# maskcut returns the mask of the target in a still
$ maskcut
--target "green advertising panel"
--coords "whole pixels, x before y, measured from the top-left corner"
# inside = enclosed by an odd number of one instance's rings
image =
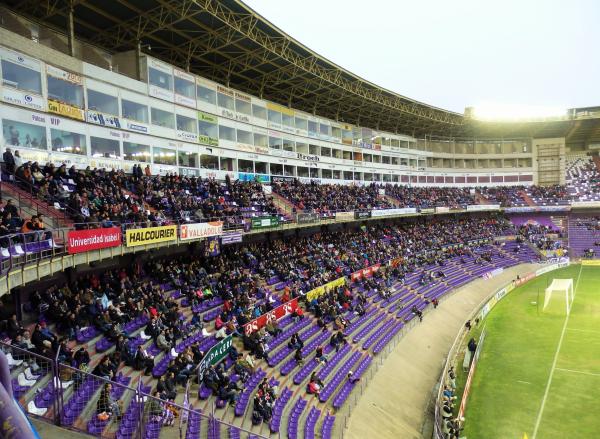
[[[274,216],[269,216],[271,217],[260,217],[252,218],[252,229],[258,229],[262,228],[275,227],[279,225],[279,218]]]

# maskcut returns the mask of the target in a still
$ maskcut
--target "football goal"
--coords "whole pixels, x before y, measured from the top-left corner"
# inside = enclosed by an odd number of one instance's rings
[[[565,303],[567,315],[569,314],[574,296],[573,285],[573,279],[553,279],[552,283],[546,288],[545,293],[544,304],[543,311],[548,311],[552,308],[561,307],[560,303]]]

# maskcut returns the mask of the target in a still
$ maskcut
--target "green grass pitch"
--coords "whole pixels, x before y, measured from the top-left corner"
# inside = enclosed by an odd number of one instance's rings
[[[465,415],[465,428],[461,437],[469,439],[523,439],[525,433],[531,439],[575,439],[598,438],[600,431],[600,267],[573,265],[567,268],[548,273],[516,289],[496,305],[485,321],[487,332],[485,343],[474,377]],[[545,288],[555,278],[573,278],[575,294],[571,312],[565,327],[566,313],[543,313],[542,308]],[[472,335],[477,337],[482,325]],[[462,375],[459,379],[459,391],[463,380]],[[537,302],[539,293],[539,309],[533,302]],[[562,342],[557,354],[561,334]]]

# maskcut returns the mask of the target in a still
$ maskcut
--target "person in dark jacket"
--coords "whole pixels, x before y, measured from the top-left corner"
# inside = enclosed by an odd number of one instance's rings
[[[6,148],[5,152],[3,154],[3,159],[5,166],[6,172],[12,175],[13,174],[15,173],[15,161],[14,157],[10,148]]]

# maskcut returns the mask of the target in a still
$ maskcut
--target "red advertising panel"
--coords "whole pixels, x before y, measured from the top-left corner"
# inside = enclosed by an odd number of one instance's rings
[[[353,282],[361,279],[370,277],[379,270],[381,264],[378,264],[359,270],[351,274],[351,279]]]
[[[244,325],[244,330],[246,337],[253,333],[259,330],[266,325],[274,320],[278,320],[283,317],[287,315],[292,314],[298,307],[298,300],[299,299],[295,298],[262,315],[255,320],[251,321]]]
[[[120,227],[112,227],[110,228],[106,228],[82,230],[69,231],[68,236],[68,253],[72,254],[105,248],[119,246],[122,242],[122,235]]]

